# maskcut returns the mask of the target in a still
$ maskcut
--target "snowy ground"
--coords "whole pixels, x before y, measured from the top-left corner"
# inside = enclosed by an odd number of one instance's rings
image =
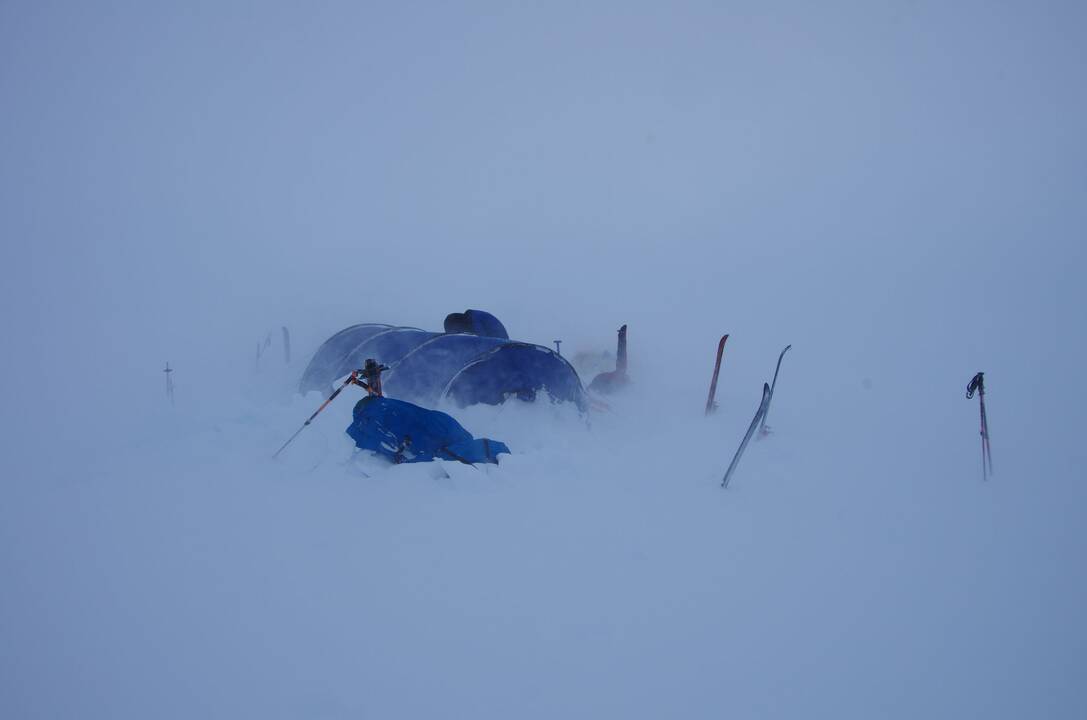
[[[975,405],[960,398],[950,405],[952,420],[927,429],[903,427],[877,393],[860,385],[839,392],[833,409],[805,405],[822,393],[803,389],[805,354],[798,346],[786,359],[767,440],[751,444],[729,491],[719,488],[721,474],[758,401],[758,382],[736,389],[726,360],[721,413],[701,418],[701,388],[679,382],[667,403],[636,385],[607,412],[581,418],[570,407],[512,404],[456,412],[471,431],[506,440],[515,451],[496,468],[443,463],[448,479],[427,465],[398,466],[363,477],[344,433],[353,399],[339,400],[275,463],[268,456],[318,401],[266,390],[288,374],[221,404],[238,408],[208,422],[185,407],[158,409],[150,430],[126,450],[21,486],[2,508],[5,654],[3,703],[6,717],[830,717],[1076,717],[1087,708],[1083,677],[1085,587],[1081,559],[1085,536],[1081,476],[1064,467],[1036,474],[999,390],[991,391],[998,475],[982,483],[972,422]]]

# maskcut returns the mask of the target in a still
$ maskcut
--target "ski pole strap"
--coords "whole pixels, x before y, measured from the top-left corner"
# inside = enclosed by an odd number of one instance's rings
[[[984,372],[977,372],[975,375],[967,386],[966,395],[966,399],[972,399],[975,393],[979,391],[984,394]]]

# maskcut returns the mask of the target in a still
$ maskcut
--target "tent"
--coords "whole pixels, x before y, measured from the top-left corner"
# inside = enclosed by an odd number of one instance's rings
[[[361,367],[368,357],[389,367],[382,381],[386,396],[430,407],[449,399],[461,407],[478,403],[499,404],[512,397],[531,402],[543,391],[555,401],[575,403],[581,409],[587,407],[585,392],[576,371],[561,355],[547,347],[510,340],[503,325],[491,314],[476,309],[449,315],[445,321],[446,332],[431,332],[415,328],[368,323],[348,327],[327,339],[316,352],[304,372],[300,384],[301,393],[315,390],[328,394],[336,380]]]

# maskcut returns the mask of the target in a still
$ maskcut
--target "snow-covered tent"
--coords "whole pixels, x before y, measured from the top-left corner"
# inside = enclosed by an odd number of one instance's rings
[[[386,396],[432,407],[442,400],[450,399],[461,407],[478,403],[499,404],[509,397],[532,401],[543,390],[554,400],[574,402],[583,409],[586,405],[585,393],[576,371],[561,355],[546,347],[509,340],[504,327],[493,315],[475,309],[447,316],[444,333],[379,324],[362,324],[349,327],[328,338],[316,352],[303,374],[299,389],[304,393],[313,390],[328,393],[336,380],[361,367],[369,357],[390,367],[382,380]]]

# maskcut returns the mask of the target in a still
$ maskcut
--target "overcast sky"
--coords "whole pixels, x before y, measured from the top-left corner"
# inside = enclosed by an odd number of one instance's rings
[[[7,3],[0,4],[0,225],[5,323],[14,349],[5,360],[13,407],[28,405],[61,370],[77,364],[113,392],[157,384],[166,358],[181,366],[246,363],[256,335],[286,322],[295,329],[301,353],[346,323],[376,321],[438,329],[445,313],[478,306],[497,313],[517,339],[610,343],[619,323],[631,322],[632,353],[656,349],[661,361],[681,365],[726,330],[758,342],[757,364],[766,366],[787,341],[803,345],[844,376],[917,374],[957,389],[978,368],[1009,377],[1023,390],[1077,369],[1084,345],[1082,316],[1087,200],[1086,6],[1081,3],[357,3]]]

